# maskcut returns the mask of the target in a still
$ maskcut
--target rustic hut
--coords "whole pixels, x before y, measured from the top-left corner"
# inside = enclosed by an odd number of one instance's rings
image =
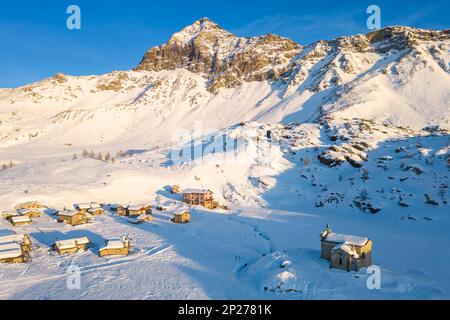
[[[129,206],[128,205],[118,204],[112,204],[114,205],[110,205],[111,210],[117,213],[117,215],[122,216],[123,216],[127,215],[127,211]]]
[[[181,188],[177,185],[173,185],[172,187],[171,185],[171,190],[170,190],[172,194],[177,194],[181,193]]]
[[[20,214],[16,212],[10,211],[5,211],[3,212],[2,213],[2,218],[6,220],[10,220],[11,217],[16,216],[20,216]]]
[[[147,209],[146,206],[142,205],[133,205],[128,207],[127,214],[129,216],[134,216],[136,217],[147,213]]]
[[[182,191],[183,195],[183,202],[192,205],[200,205],[210,210],[215,209],[214,204],[215,206],[213,199],[213,193],[211,190],[197,189],[186,189]]]
[[[321,235],[321,257],[330,261],[330,267],[341,269],[348,271],[358,271],[363,267],[367,267],[372,265],[372,241],[365,237],[334,233],[332,231],[328,224],[326,228]]]
[[[81,250],[85,251],[88,247],[90,244],[90,240],[86,237],[82,237],[84,238],[72,239],[65,240],[54,242],[56,243],[52,246],[54,250],[60,254],[60,255],[65,254],[73,254]]]
[[[89,222],[90,222],[90,217],[85,213],[81,211],[73,210],[71,211],[63,211],[58,213],[58,222],[63,223],[65,223],[74,226],[85,224]]]
[[[88,213],[94,216],[102,215],[105,214],[106,211],[104,209],[100,207],[101,208],[91,208],[87,210]]]
[[[78,211],[80,211],[86,213],[91,209],[97,209],[102,208],[102,205],[98,203],[94,202],[89,202],[91,203],[78,203],[73,205],[74,209]]]
[[[106,241],[106,245],[99,250],[99,254],[102,258],[103,256],[118,255],[128,255],[131,248],[131,241],[132,240],[127,237],[123,237],[125,238],[117,238],[107,239]]]
[[[11,216],[9,220],[13,226],[21,226],[33,224],[31,218],[25,215],[18,215],[16,216]]]
[[[146,214],[142,214],[134,219],[130,220],[130,223],[137,224],[141,224],[145,222],[151,222],[153,219],[154,218],[150,215]]]
[[[175,213],[172,219],[170,220],[174,223],[183,224],[188,223],[191,221],[190,214],[188,211],[186,211],[179,213]]]
[[[16,212],[20,215],[24,215],[29,217],[30,218],[37,218],[41,216],[41,210],[39,209],[21,209]]]
[[[28,235],[20,234],[10,233],[7,235],[0,235],[0,263],[23,263],[29,261],[29,253],[32,249],[32,244],[30,239]]]
[[[15,210],[28,209],[43,209],[47,208],[47,206],[43,204],[36,201],[28,201],[30,202],[25,202],[17,205],[15,206]]]

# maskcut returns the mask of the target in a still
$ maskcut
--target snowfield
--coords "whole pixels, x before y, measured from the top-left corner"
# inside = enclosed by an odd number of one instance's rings
[[[0,89],[0,212],[13,211],[15,205],[25,201],[39,201],[57,210],[70,209],[74,203],[97,202],[104,204],[153,204],[153,221],[137,225],[109,210],[105,215],[94,217],[92,223],[74,227],[58,223],[49,210],[29,226],[13,227],[6,219],[0,219],[0,229],[29,234],[33,244],[30,262],[16,265],[0,264],[0,299],[450,299],[450,212],[449,208],[450,142],[450,56],[448,34],[422,39],[424,31],[398,27],[390,39],[370,42],[362,35],[321,42],[299,48],[300,53],[289,61],[286,72],[273,80],[248,81],[210,91],[208,76],[182,67],[158,71],[118,71],[98,76],[73,77],[61,74],[21,88]],[[381,290],[368,290],[366,268],[356,273],[330,269],[328,261],[320,259],[320,234],[327,224],[336,232],[366,237],[374,241],[373,262],[381,268]],[[168,192],[171,185],[213,190],[216,200],[230,209],[208,210],[183,204],[180,196]],[[106,238],[131,237],[131,255],[123,257],[99,257],[98,252]],[[61,256],[50,250],[56,241],[87,236],[93,244],[86,252]],[[197,23],[174,37],[176,43],[188,45],[190,36],[200,34]],[[173,213],[190,210],[192,223],[178,226],[170,221]],[[73,290],[67,285],[74,267],[81,271],[81,288]],[[405,47],[396,34],[418,34],[419,40]],[[219,36],[223,33],[214,25],[203,29]],[[219,46],[219,56],[227,58],[227,46]],[[227,44],[237,45],[231,34],[226,33]],[[263,48],[270,48],[269,37]]]
[[[448,135],[400,141],[388,142],[374,150],[366,167],[370,176],[367,181],[364,173],[347,164],[341,168],[327,168],[311,155],[313,148],[293,146],[296,151],[273,151],[269,163],[266,158],[249,160],[245,153],[254,151],[251,147],[240,152],[235,160],[206,156],[206,160],[176,165],[167,163],[167,153],[149,152],[125,157],[114,164],[92,159],[62,160],[56,157],[27,162],[2,172],[0,204],[2,209],[9,210],[18,202],[34,198],[60,210],[76,202],[127,203],[151,202],[155,206],[167,207],[167,211],[154,211],[154,222],[135,225],[111,212],[94,218],[93,224],[74,227],[58,224],[49,213],[33,220],[33,225],[14,228],[5,220],[1,220],[1,229],[11,229],[29,234],[35,244],[31,262],[23,265],[1,265],[2,299],[229,299],[435,299],[448,298],[450,278],[447,271],[450,257],[441,250],[450,244],[448,207],[438,196],[438,187],[448,183],[448,170],[441,154],[443,146],[448,146]],[[382,268],[382,290],[368,290],[366,284],[368,276],[365,271],[354,273],[328,269],[328,261],[320,259],[320,232],[328,222],[335,231],[366,236],[374,241],[374,262]],[[181,203],[181,197],[168,193],[167,186],[174,184],[189,187],[209,187],[221,201],[231,205],[231,211],[190,208]],[[132,237],[132,254],[126,257],[98,258],[98,250],[106,238],[126,235]],[[56,240],[87,237],[95,244],[89,251],[71,256],[59,256],[49,250]],[[385,205],[379,214],[365,213],[354,206],[353,200],[365,188],[371,199]],[[81,270],[81,290],[69,290],[66,285],[69,265],[77,265]],[[409,156],[403,168],[412,162],[426,171],[420,175],[400,168],[404,154],[396,152],[397,147],[406,145]],[[170,222],[171,214],[187,208],[192,213],[192,224],[176,225]],[[424,203],[424,191],[440,202],[437,206]],[[244,125],[244,132],[260,130],[261,124]],[[319,133],[314,125],[303,128],[311,135]],[[387,169],[379,168],[380,158],[387,159]],[[323,207],[315,207],[318,201],[324,203]],[[400,201],[407,203],[408,207],[399,206]]]

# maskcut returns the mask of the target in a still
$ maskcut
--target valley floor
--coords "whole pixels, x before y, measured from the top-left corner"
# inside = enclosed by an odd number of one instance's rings
[[[233,206],[230,211],[206,211],[200,208],[191,208],[192,223],[184,225],[175,225],[169,221],[172,213],[189,208],[181,204],[179,196],[172,195],[164,189],[165,185],[179,181],[184,185],[194,181],[192,172],[142,166],[132,169],[124,163],[113,172],[98,160],[82,159],[73,170],[66,164],[49,162],[46,168],[22,168],[22,173],[5,172],[1,184],[0,207],[8,211],[13,204],[33,197],[57,208],[84,201],[124,202],[128,200],[137,201],[150,201],[155,205],[165,205],[169,210],[161,212],[154,209],[154,222],[134,225],[110,212],[95,218],[93,224],[74,227],[58,224],[50,214],[35,219],[32,226],[14,228],[5,220],[0,221],[0,229],[11,229],[29,234],[34,244],[31,263],[17,265],[0,265],[0,299],[440,299],[450,297],[449,256],[445,249],[450,246],[448,231],[449,222],[444,208],[437,207],[434,213],[408,210],[416,216],[416,220],[403,219],[397,210],[388,210],[378,215],[364,214],[353,208],[317,208],[312,205],[299,207],[290,197],[275,194],[266,206]],[[369,276],[364,269],[357,273],[349,273],[329,268],[328,262],[320,259],[320,232],[328,222],[336,232],[350,233],[368,236],[374,241],[374,263],[381,267],[382,285],[381,290],[368,290],[366,283]],[[98,249],[106,238],[126,235],[132,237],[132,254],[126,257],[102,258],[98,256]],[[55,240],[87,236],[95,245],[89,251],[71,256],[59,256],[49,250]],[[81,269],[81,290],[68,290],[67,283],[69,278],[68,269],[73,264]],[[47,183],[36,184],[44,175],[53,176]],[[428,215],[440,217],[438,221],[429,221],[422,218]],[[202,171],[206,176],[214,174],[202,167]],[[20,176],[27,176],[25,185],[20,182]]]
[[[320,163],[317,156],[321,149],[321,133],[316,125],[306,125],[300,130],[282,131],[280,135],[292,137],[290,141],[273,148],[269,158],[246,159],[253,151],[240,150],[237,158],[224,159],[206,155],[205,159],[181,164],[171,163],[167,150],[129,152],[114,163],[81,156],[72,159],[72,153],[50,148],[15,148],[4,150],[17,165],[0,171],[0,211],[10,211],[20,202],[35,200],[57,209],[71,208],[73,203],[89,202],[135,204],[146,203],[167,208],[165,212],[154,209],[154,222],[135,225],[111,212],[95,218],[92,224],[75,227],[59,224],[49,213],[34,219],[32,225],[14,228],[6,220],[0,219],[0,228],[29,234],[34,246],[30,263],[15,265],[0,264],[0,299],[448,299],[450,295],[450,253],[450,220],[447,197],[449,169],[447,163],[449,135],[388,139],[369,151],[368,160],[360,170],[346,164],[336,168],[330,168]],[[365,236],[374,241],[373,262],[381,268],[381,290],[369,290],[367,286],[369,275],[364,269],[357,273],[330,269],[327,261],[320,259],[320,234],[327,223],[335,232]],[[229,206],[230,210],[209,211],[184,205],[180,195],[173,195],[167,190],[170,185],[212,189],[219,201]],[[60,256],[49,250],[55,241],[88,236],[94,245],[88,251],[71,256]],[[130,236],[132,240],[132,253],[125,257],[98,257],[98,251],[106,238]],[[356,208],[354,200],[363,195],[382,209],[374,215]],[[170,222],[171,215],[182,210],[190,210],[192,221],[189,225],[177,225]],[[71,281],[70,266],[77,266],[81,272],[81,289],[69,290],[66,281]],[[266,134],[255,125],[244,132]],[[425,202],[427,194],[434,202]]]

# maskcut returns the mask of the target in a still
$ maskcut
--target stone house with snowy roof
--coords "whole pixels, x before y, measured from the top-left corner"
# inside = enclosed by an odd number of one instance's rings
[[[213,201],[213,193],[211,190],[197,189],[186,189],[182,191],[183,195],[183,202],[192,205],[200,205],[206,208],[211,210],[216,208],[217,207],[217,203]]]
[[[328,225],[321,235],[321,258],[326,259],[330,261],[330,268],[335,268],[345,270],[349,272],[352,271],[358,271],[362,268],[372,266],[372,248],[373,244],[371,240],[365,237],[342,234],[332,232],[330,226]]]

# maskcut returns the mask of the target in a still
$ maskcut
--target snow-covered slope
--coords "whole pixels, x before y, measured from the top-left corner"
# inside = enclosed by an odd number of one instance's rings
[[[74,294],[81,298],[294,298],[449,298],[450,282],[446,268],[450,260],[437,249],[450,245],[448,212],[450,101],[450,31],[433,31],[394,26],[367,34],[302,45],[274,35],[251,38],[236,37],[205,17],[176,34],[165,44],[149,50],[135,69],[96,76],[75,77],[62,74],[16,89],[0,89],[0,211],[7,211],[20,201],[40,200],[59,210],[75,202],[130,203],[152,202],[169,210],[156,213],[154,223],[137,227],[110,213],[91,224],[73,229],[56,223],[49,214],[18,230],[30,234],[36,247],[29,266],[0,266],[1,298],[73,298],[65,286],[65,270],[72,262],[82,267],[84,288]],[[374,240],[374,262],[383,268],[383,290],[370,292],[365,286],[366,273],[351,275],[328,268],[327,262],[319,260],[319,233],[327,222],[338,231],[367,236]],[[213,212],[183,205],[165,186],[172,185],[213,189],[217,199],[231,209]],[[96,246],[90,251],[69,258],[50,255],[48,249],[54,240],[71,236],[89,236]],[[95,254],[105,237],[131,235],[135,249],[130,257],[103,260]],[[192,210],[193,224],[177,227],[169,222],[170,214],[185,209]],[[7,221],[0,220],[0,229],[11,229]]]
[[[449,129],[450,76],[449,31],[429,31],[395,26],[368,34],[319,42],[303,47],[283,38],[270,36],[247,39],[234,36],[206,18],[202,19],[173,36],[166,45],[149,50],[135,71],[115,72],[101,76],[73,77],[60,74],[25,87],[0,90],[0,147],[44,140],[59,144],[79,145],[117,142],[118,138],[126,143],[142,138],[148,143],[169,143],[170,138],[166,131],[161,138],[161,125],[173,129],[191,127],[195,121],[201,121],[212,128],[222,128],[244,121],[254,120],[271,123],[313,121],[326,114],[338,118],[364,118],[417,129],[432,125]],[[78,138],[88,133],[93,135],[89,142]]]

